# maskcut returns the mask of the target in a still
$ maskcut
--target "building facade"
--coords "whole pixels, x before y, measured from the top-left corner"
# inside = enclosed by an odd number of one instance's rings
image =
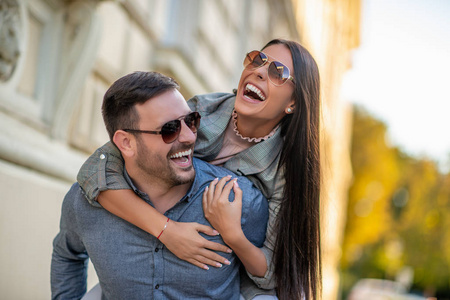
[[[136,70],[155,70],[174,77],[180,84],[182,92],[186,99],[196,94],[217,91],[230,91],[237,86],[245,53],[260,48],[269,40],[276,37],[297,40],[311,50],[319,64],[324,85],[323,110],[324,159],[327,163],[324,179],[323,203],[324,253],[324,299],[337,298],[337,262],[339,258],[342,217],[336,210],[341,211],[346,202],[345,196],[351,172],[348,157],[348,117],[346,107],[339,99],[339,88],[341,76],[349,66],[349,52],[357,45],[359,28],[359,0],[291,0],[119,0],[115,1],[77,0],[0,0],[0,200],[3,206],[0,215],[0,260],[3,267],[0,271],[0,289],[4,299],[47,299],[51,296],[49,279],[52,241],[58,230],[61,203],[66,192],[75,180],[78,169],[91,152],[108,140],[101,116],[100,109],[103,95],[109,85],[119,77]],[[96,283],[95,271],[90,267],[89,287]]]

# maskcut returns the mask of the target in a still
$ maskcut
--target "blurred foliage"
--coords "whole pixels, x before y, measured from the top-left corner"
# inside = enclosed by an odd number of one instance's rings
[[[403,272],[403,281],[414,289],[426,292],[430,295],[448,295],[450,284],[450,174],[440,174],[437,164],[430,160],[410,157],[391,145],[387,139],[387,128],[382,122],[374,118],[361,108],[355,107],[353,119],[353,134],[351,154],[354,180],[349,192],[349,201],[347,211],[347,222],[341,263],[343,296],[347,294],[352,285],[360,278],[376,278],[396,280]],[[410,270],[411,276],[404,276],[404,270]]]

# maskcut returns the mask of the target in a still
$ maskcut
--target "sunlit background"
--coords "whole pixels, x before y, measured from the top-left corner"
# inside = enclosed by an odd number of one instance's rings
[[[323,174],[322,194],[323,300],[401,300],[450,299],[450,139],[446,131],[450,126],[450,0],[113,0],[0,0],[0,203],[0,299],[50,299],[49,273],[53,238],[57,234],[62,198],[76,178],[79,168],[88,155],[108,139],[100,113],[101,98],[109,85],[119,77],[136,70],[155,70],[174,77],[180,84],[182,93],[187,99],[196,94],[218,91],[231,91],[238,82],[245,52],[260,48],[270,39],[278,37],[297,40],[311,51],[319,66],[322,80],[323,136],[322,142]],[[98,282],[91,265],[88,278],[89,289]]]
[[[353,184],[350,188],[341,270],[341,297],[353,299],[373,299],[367,293],[377,294],[380,299],[416,299],[420,296],[450,299],[450,177],[448,173],[450,166],[450,139],[447,132],[450,127],[450,1],[396,0],[364,0],[362,7],[361,46],[353,52],[351,71],[346,74],[342,89],[344,97],[357,106],[354,111],[352,148]],[[399,296],[395,289],[409,290],[409,296]],[[383,280],[372,280],[363,278],[375,278]]]
[[[404,151],[415,156],[425,156],[437,161],[442,169],[448,171],[450,156],[450,140],[445,133],[450,127],[450,88],[450,0],[398,0],[394,1],[384,0],[363,0],[362,17],[361,45],[353,54],[353,66],[346,76],[343,86],[343,92],[346,98],[370,111],[374,116],[386,123],[388,127],[389,140]]]

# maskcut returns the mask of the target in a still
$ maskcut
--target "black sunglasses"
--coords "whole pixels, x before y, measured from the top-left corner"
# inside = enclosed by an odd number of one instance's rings
[[[193,133],[196,133],[200,124],[201,115],[197,112],[193,112],[185,116],[183,116],[178,119],[170,121],[166,123],[161,127],[161,131],[151,131],[135,129],[121,129],[124,131],[132,133],[140,133],[155,134],[157,135],[161,134],[163,141],[168,144],[172,143],[178,138],[181,131],[181,120],[184,120],[185,123]]]
[[[253,70],[261,67],[268,63],[270,64],[267,70],[269,79],[274,85],[279,86],[284,85],[289,79],[294,83],[294,78],[290,75],[290,71],[288,67],[282,63],[278,61],[270,61],[268,55],[258,50],[255,50],[248,53],[245,58],[243,64],[245,68],[249,70]]]

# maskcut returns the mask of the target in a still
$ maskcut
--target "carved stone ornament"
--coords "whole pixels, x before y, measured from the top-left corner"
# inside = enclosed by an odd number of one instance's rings
[[[0,0],[0,81],[8,81],[14,73],[20,54],[20,34],[21,30],[20,9],[19,4],[17,0]]]

